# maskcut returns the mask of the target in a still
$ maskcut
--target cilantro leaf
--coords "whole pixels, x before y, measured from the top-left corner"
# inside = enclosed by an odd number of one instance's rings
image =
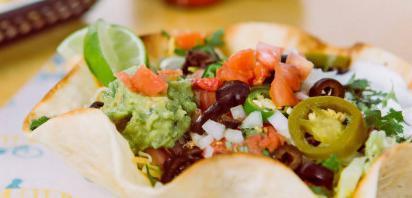
[[[331,196],[331,192],[324,187],[320,186],[309,185],[309,187],[313,193],[314,193],[320,197],[329,197]]]
[[[352,76],[348,84],[345,86],[347,91],[346,95],[346,99],[353,101],[364,114],[365,120],[369,128],[384,131],[387,136],[396,137],[397,140],[400,141],[404,140],[403,133],[403,125],[404,121],[403,119],[402,112],[391,109],[387,115],[383,116],[380,109],[378,108],[381,104],[385,108],[390,100],[396,100],[396,96],[393,90],[388,93],[380,91],[373,90],[370,86],[370,82],[365,79],[356,79],[355,76]]]
[[[163,30],[161,31],[161,35],[167,39],[170,39],[171,37],[171,36],[167,31]]]
[[[176,48],[174,51],[175,54],[179,56],[186,56],[186,50],[182,49]]]
[[[30,130],[32,131],[39,127],[39,126],[43,124],[49,120],[49,118],[45,116],[43,116],[39,118],[32,121],[30,125]]]
[[[263,155],[269,157],[270,157],[270,152],[266,149],[265,148],[262,152]]]
[[[355,75],[353,75],[350,80],[347,86],[348,87],[353,90],[364,90],[369,87],[369,81],[365,79],[355,79]]]
[[[341,167],[341,163],[339,159],[338,159],[336,155],[331,155],[331,156],[323,161],[322,161],[321,165],[335,172],[338,172]]]
[[[369,110],[365,112],[365,120],[369,127],[372,128],[379,130],[385,131],[386,135],[389,136],[395,136],[399,138],[402,138],[403,127],[402,123],[404,122],[404,119],[401,111],[397,111],[391,108],[388,114],[384,116],[382,116],[381,111],[377,110]]]
[[[223,45],[224,42],[223,41],[224,30],[222,29],[220,29],[218,30],[210,35],[210,36],[205,39],[207,45],[214,47]]]

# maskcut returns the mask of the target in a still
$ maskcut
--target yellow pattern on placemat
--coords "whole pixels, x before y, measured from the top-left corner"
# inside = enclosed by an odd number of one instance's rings
[[[0,192],[0,197],[3,198],[59,198],[57,197],[64,198],[72,198],[72,195],[68,193],[54,190],[46,189],[6,189],[2,192]]]

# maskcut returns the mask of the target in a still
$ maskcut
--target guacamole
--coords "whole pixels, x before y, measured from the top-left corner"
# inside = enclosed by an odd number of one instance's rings
[[[175,142],[185,133],[190,126],[191,119],[190,116],[196,108],[194,101],[194,95],[191,88],[191,82],[184,80],[170,81],[168,87],[167,96],[151,97],[145,96],[131,91],[117,80],[109,84],[108,90],[103,92],[99,98],[100,101],[104,102],[103,111],[116,125],[118,129],[128,141],[133,151],[137,153],[139,151],[149,147],[157,148],[162,147],[173,147]]]

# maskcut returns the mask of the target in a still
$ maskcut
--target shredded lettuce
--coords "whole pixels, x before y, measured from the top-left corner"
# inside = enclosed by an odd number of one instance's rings
[[[335,198],[341,198],[348,197],[354,192],[355,188],[361,177],[369,168],[374,161],[379,156],[387,149],[397,144],[396,139],[392,137],[387,136],[384,131],[378,131],[374,130],[376,131],[372,131],[368,139],[365,144],[365,157],[358,157],[354,158],[348,166],[344,168],[340,175],[337,188],[335,190]]]
[[[354,191],[358,182],[361,177],[363,173],[364,167],[366,161],[366,157],[355,157],[351,162],[346,168],[344,168],[340,175],[340,176],[337,187],[335,190],[335,198],[343,198],[350,197],[350,196]]]
[[[330,157],[322,161],[322,166],[323,166],[335,172],[335,173],[339,171],[341,167],[341,163],[337,156],[335,155],[331,155]]]
[[[383,131],[378,131],[374,130],[376,131],[372,131],[368,139],[365,144],[365,155],[367,158],[367,162],[366,170],[371,165],[374,160],[388,148],[389,148],[393,146],[398,143],[397,142],[395,138],[387,136],[385,132]]]

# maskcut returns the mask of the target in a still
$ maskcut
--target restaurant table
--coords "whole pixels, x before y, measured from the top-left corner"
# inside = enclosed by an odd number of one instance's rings
[[[62,66],[64,62],[55,53],[55,49],[62,40],[72,32],[100,18],[127,26],[139,34],[144,34],[175,29],[210,31],[238,22],[247,21],[263,21],[287,24],[299,27],[317,36],[328,43],[339,46],[349,46],[360,41],[384,48],[395,53],[406,60],[412,62],[412,1],[402,0],[348,0],[344,1],[338,0],[222,0],[218,3],[208,7],[191,9],[172,6],[165,4],[163,0],[101,0],[84,17],[53,28],[4,47],[0,48],[0,197],[7,197],[13,193],[32,193],[35,198],[40,192],[48,196],[53,193],[66,197],[78,195],[82,197],[104,197],[109,194],[103,189],[87,181],[72,169],[67,167],[56,154],[48,151],[40,145],[34,144],[25,138],[20,131],[21,122],[11,122],[22,118],[50,87],[60,79],[68,71]],[[6,188],[6,192],[1,192],[1,188]],[[11,171],[6,171],[7,167],[11,167]],[[26,175],[19,175],[22,171]],[[21,191],[12,191],[17,188]]]
[[[157,32],[163,29],[190,29],[206,31],[243,21],[267,21],[293,25],[301,28],[332,44],[340,46],[347,46],[360,41],[369,43],[391,51],[408,61],[412,61],[412,1],[402,0],[344,0],[330,0],[326,1],[316,0],[223,0],[215,5],[204,8],[188,9],[170,6],[162,0],[100,0],[95,6],[85,17],[54,28],[0,49],[0,106],[4,105],[40,68],[55,53],[55,49],[62,40],[73,31],[99,18],[128,26],[140,34],[144,33]]]

